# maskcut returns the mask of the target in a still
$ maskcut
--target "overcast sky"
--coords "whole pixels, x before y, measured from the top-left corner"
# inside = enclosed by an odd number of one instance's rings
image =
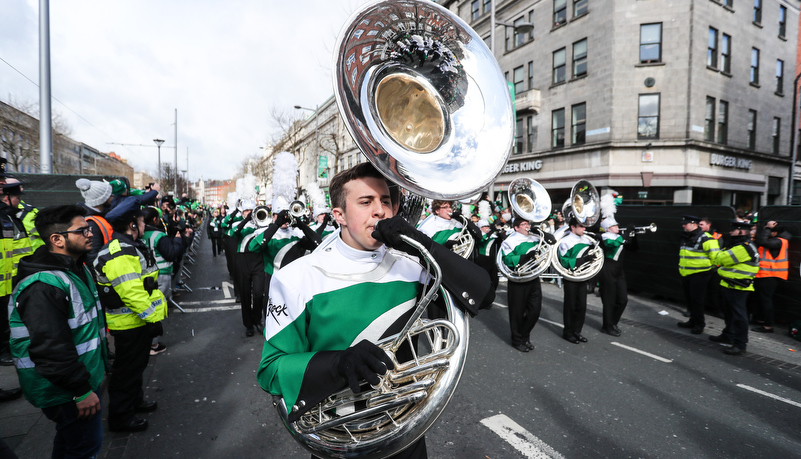
[[[71,137],[105,152],[116,151],[138,170],[156,171],[157,148],[113,145],[109,142],[152,145],[154,137],[167,140],[162,148],[162,161],[173,161],[174,150],[163,148],[174,143],[174,115],[178,109],[178,169],[185,169],[188,146],[191,178],[230,178],[245,157],[255,154],[278,133],[269,116],[272,108],[291,111],[294,104],[313,108],[332,95],[331,62],[336,36],[352,12],[366,0],[54,0],[50,1],[51,68],[53,111],[62,114],[71,128]],[[0,101],[38,104],[38,0],[1,0],[0,34]]]

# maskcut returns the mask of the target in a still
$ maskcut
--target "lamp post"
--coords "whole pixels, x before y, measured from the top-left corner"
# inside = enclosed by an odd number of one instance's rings
[[[162,171],[161,160],[160,149],[161,145],[165,142],[161,139],[154,139],[153,141],[155,142],[158,148],[158,171],[157,175],[159,184],[161,185],[162,179]]]
[[[509,27],[514,29],[518,33],[524,34],[529,33],[533,30],[534,26],[528,22],[524,22],[517,25],[496,21],[496,16],[495,1],[491,1],[491,5],[490,46],[493,56],[495,56],[495,32],[494,34],[495,27],[499,25],[504,26],[504,30]]]
[[[318,163],[319,161],[319,140],[318,136],[319,116],[319,105],[314,109],[306,108],[295,104],[294,108],[297,109],[311,111],[315,113],[315,151]],[[316,172],[315,175],[316,177]]]

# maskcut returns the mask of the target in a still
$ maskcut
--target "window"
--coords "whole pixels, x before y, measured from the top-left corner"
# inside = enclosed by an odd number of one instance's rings
[[[534,89],[534,65],[533,61],[529,61],[528,66],[528,89]]]
[[[572,106],[572,145],[585,144],[586,120],[586,103],[582,103]]]
[[[530,10],[528,14],[528,23],[532,24],[533,27],[534,22],[534,11]],[[532,29],[529,35],[529,40],[533,40],[534,38],[534,30],[532,27]]]
[[[783,72],[784,62],[781,60],[777,60],[776,67],[776,94],[783,94]]]
[[[725,73],[730,74],[731,72],[731,37],[724,33],[721,38],[720,57],[720,70]]]
[[[553,83],[556,84],[565,82],[566,78],[565,68],[566,66],[566,52],[565,48],[561,48],[563,49],[558,50],[553,53]]]
[[[492,0],[483,0],[483,13],[487,13],[491,12]]]
[[[715,117],[715,99],[707,96],[706,99],[705,115],[704,128],[704,140],[709,142],[714,141]]]
[[[536,144],[537,133],[533,123],[533,116],[527,116],[527,143],[529,152],[533,151]]]
[[[478,19],[480,15],[479,4],[479,0],[474,0],[471,4],[471,17],[473,21],[477,20]]]
[[[780,133],[780,118],[775,116],[773,120],[772,135],[772,153],[779,155]]]
[[[348,167],[349,169],[352,168],[353,164],[353,157],[354,156],[350,155],[348,157]]]
[[[757,111],[749,109],[748,113],[747,126],[747,148],[751,150],[755,150],[756,139]]]
[[[780,6],[779,15],[779,32],[778,36],[784,38],[786,33],[786,24],[787,8],[784,6]]]
[[[514,30],[513,28],[514,40],[513,38],[514,47],[516,48],[523,45],[527,42],[527,38],[526,34],[519,33],[517,30],[517,27],[525,22],[526,22],[525,17],[520,17],[514,21]]]
[[[733,0],[723,0],[723,5],[732,8],[733,6]]]
[[[660,94],[641,94],[639,97],[638,122],[638,138],[643,139],[657,139],[659,135],[659,122]]]
[[[761,4],[762,0],[754,0],[753,16],[752,21],[757,24],[761,23],[762,17],[762,6]]]
[[[552,147],[564,147],[565,125],[565,111],[566,110],[562,109],[552,111]]]
[[[718,40],[718,32],[715,28],[709,27],[708,40],[707,65],[709,67],[717,68],[718,56],[717,42]]]
[[[524,150],[523,151],[524,144],[523,146],[524,136],[524,118],[520,117],[522,118],[517,118],[516,122],[515,137],[515,141],[514,154],[522,154]]]
[[[524,85],[524,76],[525,78],[524,66],[520,66],[514,69],[514,86],[515,94],[520,94],[525,90]]]
[[[750,77],[750,83],[755,85],[759,85],[759,55],[760,51],[756,48],[752,48],[751,58]]]
[[[725,145],[727,144],[728,120],[728,102],[721,100],[719,104],[718,118],[717,125],[717,143]]]
[[[587,71],[587,38],[573,44],[572,57],[573,55],[573,78],[586,75]]]
[[[588,0],[573,0],[573,17],[577,17],[587,13],[588,9]]]
[[[489,36],[484,37],[483,41],[488,49],[491,49],[492,47],[491,39],[491,35],[487,35]]]
[[[554,0],[553,3],[554,17],[553,21],[555,26],[559,26],[567,22],[567,0]]]
[[[649,24],[641,25],[640,36],[640,63],[654,63],[661,62],[661,30],[662,26],[661,22],[656,24]]]

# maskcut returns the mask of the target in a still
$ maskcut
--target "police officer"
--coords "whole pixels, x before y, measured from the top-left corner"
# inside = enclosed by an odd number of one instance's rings
[[[114,231],[111,241],[103,246],[93,263],[99,286],[98,292],[105,307],[107,324],[115,342],[116,355],[108,389],[109,395],[108,423],[111,431],[131,432],[145,430],[148,426],[148,420],[136,417],[135,413],[155,411],[157,403],[144,400],[143,385],[143,373],[148,364],[152,338],[162,334],[161,322],[167,315],[166,301],[157,284],[158,268],[153,255],[141,241],[145,230],[144,215],[134,200],[130,198],[117,206],[114,217],[109,216]]]
[[[731,247],[718,253],[715,260],[720,266],[718,273],[721,278],[722,293],[726,306],[724,319],[726,325],[721,335],[709,337],[710,341],[732,345],[723,350],[727,355],[739,355],[745,352],[748,339],[748,327],[747,306],[746,302],[749,292],[754,291],[753,282],[759,268],[759,256],[757,248],[750,240],[750,231],[753,224],[747,221],[736,221],[731,221],[730,241]]]
[[[715,263],[715,259],[720,250],[717,240],[707,235],[699,226],[700,218],[692,215],[685,215],[681,223],[684,231],[680,247],[679,262],[679,272],[682,278],[685,297],[690,313],[689,321],[678,322],[678,327],[691,329],[692,334],[701,334],[705,326],[704,308],[708,281]]]
[[[17,207],[21,191],[18,181],[17,184],[4,184],[2,199],[0,199],[0,224],[1,228],[0,237],[0,274],[2,278],[0,282],[0,318],[0,331],[0,364],[7,366],[13,365],[9,347],[10,332],[7,307],[9,296],[12,292],[12,279],[17,273],[17,267],[20,259],[32,253],[31,242],[22,222],[17,217]],[[6,178],[0,171],[4,183]]]

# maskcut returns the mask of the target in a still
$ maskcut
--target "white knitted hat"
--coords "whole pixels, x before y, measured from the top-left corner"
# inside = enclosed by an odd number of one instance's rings
[[[76,186],[80,191],[86,205],[90,207],[95,207],[105,203],[111,195],[112,191],[112,187],[109,183],[100,181],[91,181],[83,178],[76,181]]]

